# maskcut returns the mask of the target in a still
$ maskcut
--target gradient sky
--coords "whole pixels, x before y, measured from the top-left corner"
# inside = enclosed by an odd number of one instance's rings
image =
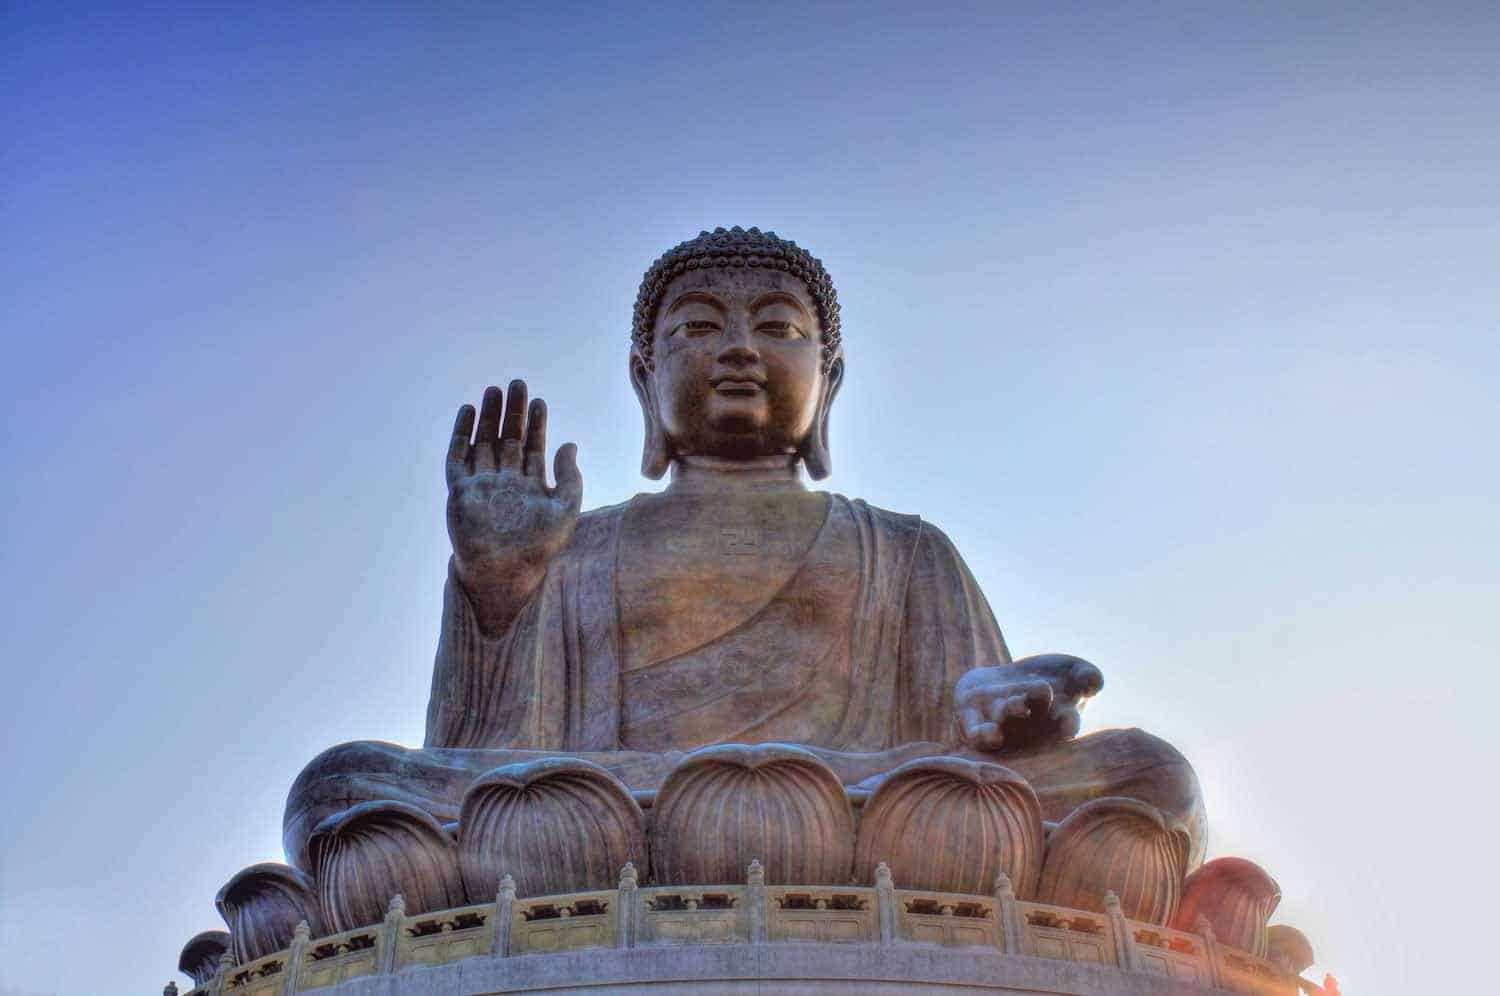
[[[1500,15],[1493,4],[656,4],[635,10],[564,4],[84,6],[56,2],[0,6],[0,388],[0,666],[4,666],[0,838],[0,994],[159,993],[189,935],[217,925],[213,892],[244,864],[280,857],[280,809],[293,776],[321,748],[357,737],[420,743],[447,551],[442,460],[454,408],[518,374],[551,404],[553,444],[576,439],[590,508],[654,487],[638,476],[640,417],[625,375],[629,316],[639,274],[661,250],[716,224],[772,227],[824,258],[842,298],[848,375],[832,419],[833,489],[937,522],[968,559],[1016,654],[1061,650],[1092,658],[1108,677],[1085,727],[1142,726],[1173,741],[1197,765],[1208,799],[1211,855],[1240,854],[1266,865],[1285,892],[1276,920],[1300,926],[1351,996],[1471,991],[1494,902],[1496,610],[1500,597],[1496,440],[1500,419]]]

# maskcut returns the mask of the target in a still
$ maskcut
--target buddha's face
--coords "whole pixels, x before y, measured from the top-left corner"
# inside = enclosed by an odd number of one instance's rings
[[[695,269],[674,279],[664,291],[653,331],[654,370],[634,365],[634,377],[648,380],[663,430],[674,454],[743,459],[795,453],[815,427],[824,393],[837,386],[822,371],[822,331],[813,299],[800,279],[783,271],[748,267]]]

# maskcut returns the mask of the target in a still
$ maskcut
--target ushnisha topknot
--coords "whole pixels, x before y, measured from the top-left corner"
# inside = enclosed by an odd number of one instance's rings
[[[792,273],[803,281],[816,305],[822,329],[822,361],[825,372],[838,356],[841,342],[839,307],[834,287],[821,261],[793,242],[753,227],[747,230],[736,226],[701,232],[696,238],[681,243],[658,258],[644,274],[634,308],[632,337],[635,348],[649,366],[652,362],[652,330],[657,310],[666,287],[673,278],[690,270],[711,267],[765,267]]]

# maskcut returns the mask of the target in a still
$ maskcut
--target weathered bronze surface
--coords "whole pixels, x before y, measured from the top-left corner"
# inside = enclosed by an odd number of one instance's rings
[[[447,454],[448,522],[452,551],[423,748],[360,741],[328,750],[305,769],[290,793],[283,827],[288,860],[312,871],[307,841],[315,826],[360,802],[393,801],[414,805],[443,823],[457,820],[469,784],[495,767],[563,756],[593,762],[619,780],[646,810],[687,751],[723,744],[797,744],[821,763],[805,783],[774,781],[826,804],[821,781],[830,771],[857,811],[891,771],[916,758],[952,756],[1006,767],[1031,784],[1043,819],[1056,823],[1090,800],[1113,795],[1146,804],[1187,835],[1187,868],[1201,861],[1205,823],[1197,781],[1186,761],[1170,745],[1134,729],[1077,738],[1080,708],[1103,686],[1100,670],[1080,658],[1053,654],[1012,661],[990,607],[951,541],[932,524],[803,485],[829,473],[828,419],[845,371],[837,296],[820,262],[790,242],[756,231],[720,230],[681,245],[658,260],[642,280],[628,369],[644,415],[643,473],[670,479],[665,491],[581,514],[583,483],[572,443],[558,449],[548,483],[547,407],[518,380],[459,411]],[[963,819],[916,821],[905,849],[956,850]],[[1034,881],[1041,842],[1023,834],[1016,856]],[[685,861],[689,842],[656,840],[651,851]],[[475,855],[469,863],[487,882],[497,871]],[[765,828],[724,829],[745,842]],[[748,776],[722,779],[726,786],[761,784]]]

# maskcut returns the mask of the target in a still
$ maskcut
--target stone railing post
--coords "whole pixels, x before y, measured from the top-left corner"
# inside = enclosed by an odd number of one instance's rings
[[[747,910],[750,943],[766,943],[768,931],[764,870],[758,859],[752,859],[747,871]]]
[[[232,950],[226,950],[220,955],[218,972],[208,987],[209,992],[214,996],[221,996],[228,984],[232,970],[236,964]]]
[[[396,969],[398,949],[402,924],[405,917],[405,906],[404,897],[399,893],[391,897],[380,932],[378,974],[392,974]]]
[[[307,919],[302,919],[297,924],[292,942],[288,950],[288,956],[284,974],[283,993],[290,994],[297,992],[299,988],[300,974],[305,956],[306,950],[310,943],[310,925]]]
[[[879,862],[875,871],[875,884],[877,907],[877,917],[880,943],[887,946],[895,944],[899,936],[899,913],[895,891],[895,885],[890,868],[885,862]]]
[[[500,958],[509,956],[516,893],[516,886],[512,875],[506,874],[500,879],[495,905],[492,957]]]
[[[636,946],[638,919],[638,873],[633,863],[628,862],[621,868],[616,901],[616,929],[615,946],[621,948],[632,948]]]
[[[1130,971],[1137,971],[1141,968],[1138,963],[1134,935],[1128,919],[1124,915],[1119,898],[1113,891],[1107,891],[1103,900],[1105,911],[1111,923],[1115,939],[1116,962],[1120,968]]]
[[[994,889],[1005,954],[1025,954],[1024,927],[1010,878],[1002,872],[996,877]]]
[[[1208,966],[1210,984],[1217,987],[1222,985],[1221,951],[1213,928],[1206,916],[1198,915],[1195,925],[1203,941],[1205,956]]]

